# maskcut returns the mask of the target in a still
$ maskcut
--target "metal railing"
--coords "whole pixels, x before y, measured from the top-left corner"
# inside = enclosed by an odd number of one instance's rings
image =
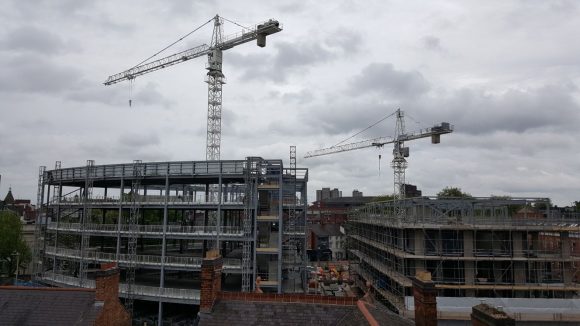
[[[166,256],[163,262],[164,266],[169,269],[194,270],[200,270],[202,261],[201,257]],[[84,259],[93,262],[117,262],[122,266],[127,266],[130,262],[130,257],[126,254],[121,254],[117,257],[115,253],[108,253],[93,251],[86,251]],[[162,256],[150,255],[136,255],[136,265],[149,268],[160,268],[162,264]],[[81,260],[80,250],[59,248],[57,249],[51,248],[46,251],[46,255],[76,260]],[[224,258],[223,263],[223,267],[224,271],[241,271],[241,259]]]
[[[193,226],[167,225],[165,231],[167,235],[200,236],[217,236],[218,226]],[[91,224],[86,224],[84,228],[85,232],[106,234],[115,235],[119,232],[124,235],[129,233],[129,226],[125,224],[120,225],[120,229],[118,224],[99,224],[93,223]],[[81,227],[80,223],[59,223],[53,222],[48,224],[48,229],[52,230],[76,232],[81,232]],[[161,236],[163,233],[163,225],[137,225],[137,233],[144,236],[151,235]],[[227,236],[236,236],[243,237],[243,230],[241,226],[219,226],[220,235]]]
[[[180,301],[191,301],[192,304],[199,304],[200,298],[200,290],[195,289],[163,288],[151,286],[137,285],[133,285],[132,290],[136,295],[145,298],[158,300],[159,298],[172,299],[176,299]],[[43,280],[71,286],[80,287],[80,279],[75,277],[52,273],[45,273],[42,277]],[[126,284],[120,282],[119,287],[119,295],[122,297],[126,296],[127,288]],[[88,279],[84,283],[82,287],[87,288],[95,288],[95,280]]]
[[[191,195],[185,196],[168,196],[168,204],[173,205],[188,205],[197,206],[212,205],[233,206],[240,206],[244,204],[243,201],[223,201],[220,203],[216,200],[210,201],[200,200],[195,198]],[[111,205],[115,206],[121,204],[127,206],[132,203],[132,199],[130,195],[127,195],[121,202],[119,196],[93,196],[91,199],[91,203],[102,205]],[[144,205],[148,204],[161,205],[165,205],[165,196],[149,195],[145,196],[139,195],[136,199],[137,203]],[[76,196],[69,196],[61,197],[60,201],[56,201],[50,204],[73,205],[77,204],[81,205],[83,203],[82,198]]]
[[[455,227],[466,226],[487,226],[526,227],[539,229],[548,228],[554,228],[575,231],[580,231],[580,216],[573,214],[562,214],[546,210],[532,209],[533,205],[538,202],[544,203],[549,202],[544,198],[531,199],[527,198],[499,199],[491,198],[466,198],[444,199],[423,197],[405,199],[400,202],[394,201],[387,201],[367,204],[362,207],[352,211],[349,215],[349,220],[364,223],[396,227],[418,225],[446,225]],[[396,208],[401,207],[405,210],[404,219],[396,214]]]
[[[143,163],[143,177],[158,177],[184,175],[199,175],[236,174],[241,175],[244,171],[245,165],[245,161],[203,161],[163,162]],[[95,179],[108,178],[118,178],[133,179],[133,163],[126,164],[99,165],[94,167],[94,175]],[[86,171],[86,167],[75,167],[71,168],[64,168],[57,170],[46,171],[44,175],[47,182],[54,183],[61,181],[71,181],[85,178]]]
[[[296,225],[292,226],[284,225],[283,235],[291,235],[300,236],[302,237],[306,235],[306,231],[305,233],[306,227],[303,225]]]

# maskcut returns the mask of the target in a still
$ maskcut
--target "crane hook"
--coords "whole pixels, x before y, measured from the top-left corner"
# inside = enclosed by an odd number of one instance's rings
[[[128,101],[129,105],[129,107],[132,107],[132,103],[133,89],[133,83],[134,79],[130,79],[130,97]]]

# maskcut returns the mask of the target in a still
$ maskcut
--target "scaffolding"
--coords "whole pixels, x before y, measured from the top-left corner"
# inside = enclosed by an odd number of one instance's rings
[[[283,266],[282,266],[285,283],[285,292],[302,292],[306,287],[307,278],[305,273],[306,259],[306,251],[305,216],[306,208],[304,200],[306,197],[306,183],[302,181],[305,175],[299,175],[300,170],[296,166],[296,146],[290,146],[289,157],[289,169],[285,169],[284,177],[286,181],[283,193],[284,220],[283,223]]]
[[[242,223],[243,227],[243,236],[250,238],[253,236],[253,232],[256,209],[256,201],[255,199],[257,191],[257,180],[259,180],[259,174],[260,170],[258,166],[259,161],[253,158],[248,158],[246,164],[244,179],[245,186],[244,201],[244,214]],[[254,259],[252,255],[253,248],[252,247],[253,243],[248,241],[243,243],[242,252],[242,292],[249,292],[252,290],[253,272],[252,274],[253,267],[252,263]]]
[[[90,239],[90,234],[85,232],[86,225],[90,223],[92,218],[92,198],[94,174],[94,160],[87,160],[85,175],[85,182],[82,194],[83,207],[81,219],[81,232],[80,234],[81,238],[80,249],[81,259],[79,263],[79,273],[78,271],[81,287],[86,283],[87,275],[87,267],[88,263],[86,259],[84,259]]]
[[[347,223],[348,252],[352,262],[352,271],[358,274],[357,280],[361,286],[367,281],[371,282],[377,298],[393,310],[404,313],[408,308],[406,298],[412,297],[411,279],[418,270],[430,271],[440,297],[545,298],[557,298],[566,299],[577,298],[580,287],[580,215],[551,210],[548,198],[451,198],[443,199],[423,197],[368,204],[352,212]]]
[[[126,278],[127,296],[125,301],[125,305],[129,313],[133,316],[134,293],[133,288],[135,284],[135,274],[137,250],[138,225],[138,221],[140,214],[140,196],[142,172],[142,160],[135,160],[133,163],[133,177],[131,185],[131,203],[128,224],[128,243],[127,247],[128,263],[126,274]]]
[[[46,170],[46,166],[40,166],[39,169],[38,183],[37,196],[37,214],[35,224],[35,232],[34,234],[35,238],[33,254],[33,274],[36,278],[42,272],[43,266],[43,254],[42,250],[44,245],[45,245],[44,236],[43,220],[45,212],[43,211],[44,189],[44,174]]]
[[[217,249],[224,258],[224,284],[229,290],[252,291],[257,277],[262,277],[262,291],[282,293],[287,290],[283,283],[287,265],[284,261],[283,241],[287,235],[283,228],[287,221],[288,208],[296,206],[295,223],[291,224],[294,237],[304,237],[303,228],[305,221],[302,205],[306,200],[307,169],[293,168],[297,173],[291,185],[289,168],[284,168],[281,161],[249,156],[246,160],[219,161],[145,162],[137,161],[128,164],[96,165],[90,160],[84,167],[63,168],[59,165],[53,170],[40,169],[39,174],[39,211],[43,212],[38,219],[35,258],[38,280],[55,285],[89,287],[93,284],[95,270],[102,262],[115,261],[121,269],[120,292],[130,307],[131,300],[137,299],[161,302],[199,304],[197,293],[201,259],[209,249]],[[289,205],[283,201],[287,189],[297,189],[299,205]],[[292,269],[301,274],[301,264],[293,264]]]

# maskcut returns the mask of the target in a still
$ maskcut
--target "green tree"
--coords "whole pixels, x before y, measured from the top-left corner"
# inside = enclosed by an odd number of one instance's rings
[[[523,206],[519,204],[513,204],[517,202],[518,201],[510,202],[513,198],[511,196],[503,195],[495,195],[491,194],[490,199],[494,200],[503,201],[507,201],[508,203],[506,204],[508,211],[508,216],[514,216]]]
[[[551,200],[547,199],[548,200],[539,200],[535,201],[532,203],[532,207],[539,210],[545,210],[552,206]]]
[[[471,194],[462,191],[461,188],[455,187],[446,187],[443,189],[438,193],[437,194],[437,198],[472,198]]]
[[[574,201],[573,204],[574,209],[576,212],[580,212],[580,201]]]
[[[379,195],[381,196],[377,196],[372,199],[371,202],[376,202],[389,201],[394,200],[394,195]]]
[[[0,261],[5,263],[9,276],[15,275],[17,259],[21,268],[26,267],[27,263],[31,260],[31,253],[24,239],[22,232],[22,225],[18,216],[10,211],[0,211]]]

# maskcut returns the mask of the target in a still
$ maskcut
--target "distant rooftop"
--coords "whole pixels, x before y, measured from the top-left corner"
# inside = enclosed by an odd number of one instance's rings
[[[340,225],[336,224],[312,224],[310,227],[311,231],[317,235],[318,236],[338,236],[343,235],[340,230]]]

